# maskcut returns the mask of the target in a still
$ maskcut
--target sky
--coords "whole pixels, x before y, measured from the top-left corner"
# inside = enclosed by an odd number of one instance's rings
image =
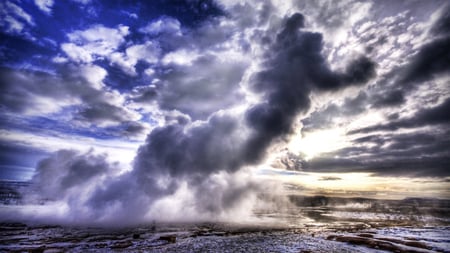
[[[131,209],[141,220],[170,212],[176,218],[182,206],[189,206],[187,213],[231,216],[249,207],[258,192],[279,189],[279,182],[289,185],[296,194],[319,194],[397,198],[412,196],[433,197],[450,197],[450,7],[447,1],[353,1],[242,1],[224,0],[122,1],[78,0],[64,1],[42,0],[5,0],[0,3],[0,180],[30,180],[36,187],[34,198],[53,200],[61,217],[101,221],[116,219]],[[45,210],[42,215],[53,216]]]

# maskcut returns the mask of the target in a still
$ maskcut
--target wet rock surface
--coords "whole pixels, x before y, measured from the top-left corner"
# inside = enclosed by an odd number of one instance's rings
[[[371,233],[364,233],[356,234],[346,233],[332,234],[327,237],[327,240],[343,242],[354,245],[359,245],[374,249],[379,249],[391,252],[396,252],[400,253],[409,252],[450,252],[450,227],[425,227],[421,228],[401,227],[391,227],[368,231]]]
[[[0,252],[402,252],[449,252],[450,246],[450,227],[391,227],[363,228],[359,226],[347,227],[328,224],[311,224],[307,226],[292,228],[268,226],[243,226],[232,224],[197,225],[193,224],[160,224],[155,231],[146,226],[131,228],[117,228],[113,229],[51,226],[36,226],[17,223],[2,223],[0,227]]]

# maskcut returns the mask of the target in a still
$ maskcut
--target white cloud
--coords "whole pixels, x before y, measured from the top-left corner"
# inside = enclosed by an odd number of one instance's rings
[[[135,45],[128,47],[125,51],[125,53],[117,52],[112,53],[109,58],[112,63],[117,65],[126,73],[133,76],[137,74],[136,73],[135,66],[139,60],[144,61],[148,63],[157,63],[159,58],[160,52],[159,46],[155,42],[148,41],[144,44]]]
[[[4,28],[8,33],[19,33],[17,34],[23,33],[26,26],[36,26],[31,15],[30,15],[23,9],[19,6],[11,2],[8,1],[4,2],[0,2],[0,16],[3,18],[0,18],[0,27]]]
[[[155,70],[151,68],[149,68],[145,70],[144,73],[148,76],[152,76],[155,72]]]
[[[10,32],[17,33],[21,33],[24,28],[24,24],[16,19],[10,16],[6,16],[3,22],[2,21],[2,26],[8,26],[7,30]],[[5,24],[6,22],[7,24],[7,25]]]
[[[108,58],[110,54],[114,53],[121,44],[125,41],[124,37],[128,35],[129,31],[127,26],[120,25],[116,28],[108,28],[101,25],[94,25],[88,29],[75,31],[67,35],[71,43],[65,43],[61,46],[63,51],[73,60],[77,62],[91,62],[96,59],[104,57]]]
[[[79,100],[75,98],[66,98],[56,99],[32,94],[34,95],[30,95],[30,100],[32,101],[33,105],[34,106],[27,107],[23,113],[23,114],[27,115],[36,116],[44,115],[58,112],[64,107],[69,106],[77,102],[79,102]]]
[[[110,63],[118,66],[126,73],[132,76],[136,75],[135,65],[141,60],[151,64],[158,62],[160,53],[161,51],[157,42],[148,41],[143,44],[132,45],[126,48],[124,52],[119,51],[118,48],[126,41],[125,37],[129,34],[129,27],[120,25],[116,28],[108,28],[101,25],[95,25],[88,29],[75,31],[66,35],[69,39],[70,43],[63,43],[61,46],[62,49],[72,61],[80,63],[90,63],[99,59],[106,59],[110,61]]]
[[[191,65],[193,61],[195,61],[198,57],[202,56],[199,53],[192,50],[180,49],[181,50],[174,51],[167,54],[163,57],[162,62],[165,65],[173,64],[180,65]]]
[[[80,71],[81,73],[85,78],[92,86],[94,88],[98,90],[102,89],[103,85],[103,80],[106,76],[108,72],[104,69],[98,66],[94,65],[83,65],[85,66],[80,66]]]
[[[10,2],[6,2],[6,6],[12,13],[25,21],[30,25],[34,25],[34,22],[32,16],[30,15],[22,9],[22,8],[15,4]]]
[[[62,45],[61,43],[61,48],[67,55],[71,60],[80,63],[89,63],[93,61],[93,57],[92,57],[91,53],[84,48],[76,45],[73,43],[63,43]]]
[[[108,28],[101,25],[95,25],[84,31],[78,30],[73,32],[67,35],[70,41],[78,45],[81,45],[87,49],[91,52],[100,55],[106,55],[110,53],[116,49],[119,45],[125,41],[124,37],[129,33],[127,26],[120,25],[116,28]]]
[[[86,4],[85,5],[90,3],[92,1],[90,0],[73,0],[71,1],[75,2],[82,4]]]
[[[56,63],[64,63],[68,61],[68,59],[64,57],[58,56],[55,57],[51,60]]]
[[[158,61],[158,57],[159,49],[157,45],[156,44],[149,41],[144,44],[131,46],[132,47],[127,48],[126,51],[127,56],[131,59],[141,59],[149,63],[154,63]]]
[[[54,5],[54,1],[52,0],[36,0],[34,1],[38,8],[47,14],[51,14],[53,3]]]
[[[140,32],[152,35],[156,35],[164,33],[177,35],[181,35],[181,25],[179,21],[177,19],[169,17],[164,17],[150,23],[146,26],[139,29]]]

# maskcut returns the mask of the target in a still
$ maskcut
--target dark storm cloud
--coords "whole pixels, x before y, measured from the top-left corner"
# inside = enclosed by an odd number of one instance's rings
[[[122,107],[115,106],[105,102],[100,102],[98,103],[94,103],[90,105],[84,107],[76,114],[76,119],[97,124],[106,121],[120,122],[124,122],[128,120],[127,113]]]
[[[342,84],[357,84],[366,83],[369,79],[374,77],[376,73],[375,70],[376,64],[368,58],[363,56],[358,58],[351,62],[347,68],[346,67],[346,71],[342,76]]]
[[[373,99],[372,106],[375,108],[398,106],[402,104],[406,101],[404,94],[402,90],[398,89],[399,90],[390,91],[386,94],[379,94],[372,96],[372,101]]]
[[[432,78],[436,75],[447,74],[450,67],[450,37],[447,33],[445,37],[439,37],[435,39],[431,42],[422,46],[417,54],[413,58],[406,68],[405,75],[399,80],[403,83],[418,82],[423,82],[428,80]]]
[[[385,139],[381,137],[378,135],[369,135],[367,136],[361,137],[353,140],[354,143],[375,143],[379,145],[383,145],[385,143]]]
[[[273,140],[290,132],[295,118],[298,114],[309,109],[310,103],[309,96],[312,91],[332,91],[345,88],[350,85],[360,85],[375,75],[375,64],[363,56],[349,64],[344,73],[336,73],[331,71],[321,53],[323,45],[322,34],[298,31],[303,27],[303,15],[296,13],[286,20],[286,25],[281,32],[277,35],[276,42],[265,65],[267,69],[256,75],[253,87],[255,91],[263,94],[264,103],[253,106],[246,114],[246,119],[249,125],[255,130],[247,145],[246,152],[250,160],[258,160]]]
[[[433,26],[432,25],[431,31],[433,34],[438,36],[443,35],[449,35],[450,33],[450,6],[448,3],[447,6],[443,8],[442,9],[442,13],[438,20],[437,20]]]
[[[52,75],[46,72],[26,70],[15,70],[8,68],[1,68],[0,82],[2,91],[0,95],[0,103],[5,110],[18,113],[22,113],[34,107],[38,107],[38,98],[44,98],[53,99],[56,101],[54,102],[68,100],[74,97],[85,96],[89,98],[98,94],[97,90],[94,95],[89,95],[93,91],[84,79],[75,80],[69,76],[63,77]]]
[[[352,159],[328,157],[316,158],[308,162],[309,166],[305,171],[311,171],[318,172],[316,171],[331,172],[366,172],[384,176],[397,176],[420,177],[442,177],[449,176],[448,169],[450,163],[448,157],[425,157],[421,159],[417,158],[412,158],[405,157],[393,159],[385,159],[382,161],[363,161],[356,159]]]
[[[284,156],[276,160],[278,161],[272,165],[276,168],[280,168],[291,171],[302,171],[305,165],[305,162],[298,158],[298,156],[291,152],[287,152]]]
[[[153,102],[156,98],[158,94],[157,90],[155,87],[151,87],[145,86],[147,87],[138,87],[136,88],[132,91],[130,100],[131,100],[138,103],[149,103]]]
[[[404,153],[404,156],[392,157],[383,157],[383,154],[372,153],[371,155],[353,159],[347,158],[338,158],[331,156],[325,156],[313,159],[309,162],[306,171],[347,172],[368,172],[383,176],[390,175],[416,177],[442,177],[449,176],[448,168],[450,164],[449,159],[449,154],[443,155],[427,156],[425,153],[423,157],[417,157],[417,149],[413,152],[394,152],[397,153]],[[337,152],[331,155],[338,155],[341,153]],[[449,146],[448,142],[445,145],[447,149]]]
[[[348,134],[366,133],[377,131],[394,131],[403,128],[413,128],[425,126],[446,124],[450,124],[450,97],[442,103],[434,107],[430,108],[422,109],[417,112],[411,117],[395,120],[392,121],[385,124],[381,124],[363,128],[355,130],[348,132]]]
[[[354,139],[352,147],[345,148],[322,156],[311,160],[306,163],[305,170],[312,171],[343,172],[369,172],[381,175],[398,175],[415,177],[424,176],[430,176],[437,177],[450,175],[448,169],[450,158],[450,134],[448,130],[436,129],[433,131],[424,131],[412,133],[396,134],[371,135]]]
[[[343,179],[339,177],[329,176],[325,176],[323,177],[322,177],[318,180],[321,181],[334,181],[341,180]]]
[[[34,98],[39,97],[64,100],[71,97],[71,95],[64,83],[46,73],[31,71],[17,71],[7,68],[2,67],[0,70],[0,104],[2,109],[16,113],[22,113],[29,109],[32,109],[38,107],[38,101]]]
[[[147,129],[141,123],[133,121],[128,121],[130,122],[124,122],[124,129],[123,131],[124,135],[130,135],[132,136],[145,133],[145,132]]]

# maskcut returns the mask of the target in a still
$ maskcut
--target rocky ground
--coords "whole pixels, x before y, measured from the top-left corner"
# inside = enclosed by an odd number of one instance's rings
[[[450,252],[450,226],[442,224],[426,225],[398,220],[384,220],[358,221],[354,219],[329,222],[314,221],[292,226],[269,224],[252,225],[215,223],[199,224],[180,224],[158,223],[130,228],[97,228],[62,226],[49,226],[18,223],[0,223],[0,252],[161,252]]]

